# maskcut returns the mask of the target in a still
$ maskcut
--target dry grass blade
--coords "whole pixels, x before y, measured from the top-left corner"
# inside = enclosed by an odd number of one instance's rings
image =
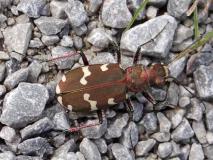
[[[144,0],[141,4],[140,6],[136,11],[133,16],[131,20],[128,24],[124,32],[130,29],[132,25],[138,17],[139,16],[141,12],[143,12],[149,0]]]

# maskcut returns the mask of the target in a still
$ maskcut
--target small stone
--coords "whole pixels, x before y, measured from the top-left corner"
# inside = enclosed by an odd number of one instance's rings
[[[112,152],[116,160],[133,160],[132,156],[129,151],[126,147],[118,143],[114,143],[111,148],[112,150]]]
[[[55,43],[59,42],[59,37],[57,35],[49,36],[44,35],[44,37],[43,35],[41,39],[44,44],[48,46],[54,45]]]
[[[46,117],[44,118],[43,118],[36,122],[31,125],[29,125],[21,130],[20,131],[22,139],[26,139],[30,137],[44,133],[52,129],[53,129],[54,126],[53,125],[52,121],[50,121],[50,119]]]
[[[116,138],[120,137],[123,131],[123,128],[127,125],[129,117],[127,113],[125,114],[123,114],[119,117],[111,124],[110,125],[107,130],[106,137],[107,135],[107,139]]]
[[[73,27],[73,29],[76,34],[76,35],[81,36],[87,33],[88,29],[87,30],[87,25],[83,24],[83,25],[77,27]]]
[[[176,157],[176,156],[180,157],[181,153],[180,144],[178,144],[173,141],[171,141],[173,150],[171,154],[170,153],[170,157]]]
[[[9,55],[5,52],[4,51],[0,51],[0,60],[9,60],[10,59]]]
[[[206,135],[206,139],[208,143],[209,144],[213,144],[213,132],[208,131]]]
[[[206,125],[209,131],[213,132],[213,106],[211,104],[207,103],[205,103],[206,111],[205,110],[205,115]]]
[[[20,24],[27,23],[31,22],[30,21],[29,17],[27,15],[23,14],[21,15],[16,18],[16,22]]]
[[[193,75],[196,87],[196,89],[198,93],[199,97],[206,99],[212,99],[213,97],[213,89],[212,85],[213,77],[213,65],[207,66],[205,66],[201,65],[194,73]]]
[[[194,135],[194,132],[191,127],[187,119],[184,118],[180,125],[173,131],[171,136],[173,140],[177,142],[179,141],[186,140],[190,138]]]
[[[9,151],[5,151],[5,152],[0,153],[0,159],[3,160],[12,160],[16,159],[15,154],[14,156],[13,152]]]
[[[80,144],[80,151],[84,156],[87,160],[101,160],[101,156],[99,151],[97,147],[93,142],[86,138],[84,138]]]
[[[158,147],[158,153],[159,157],[164,158],[168,157],[172,152],[173,148],[171,142],[167,142],[163,143],[160,143]]]
[[[71,139],[69,140],[65,143],[55,150],[53,157],[55,160],[57,160],[61,158],[63,159],[67,159],[64,157],[66,156],[68,152],[74,152],[72,151],[76,150],[76,144],[74,140],[75,139]]]
[[[110,34],[109,36],[107,32],[106,34],[106,31],[102,28],[96,28],[92,30],[88,36],[87,41],[93,45],[94,46],[98,48],[103,49],[107,47],[108,47],[110,40]]]
[[[171,49],[174,33],[177,26],[177,22],[173,17],[166,15],[162,15],[164,16],[159,16],[148,21],[142,24],[138,25],[123,33],[122,37],[121,38],[120,47],[121,49],[127,51],[122,54],[129,55],[133,56],[139,46],[142,45],[141,52],[145,55],[146,55],[158,58],[165,58],[169,53],[170,47]]]
[[[151,137],[152,138],[158,141],[159,142],[166,142],[170,140],[170,133],[169,132],[165,133],[167,132],[160,133],[162,132],[159,132],[152,134]]]
[[[88,3],[88,8],[89,12],[93,13],[97,12],[103,2],[103,0],[89,0]]]
[[[133,105],[133,111],[134,109],[133,114],[133,119],[136,123],[137,122],[141,119],[143,113],[143,109],[144,107],[142,103],[138,103],[137,101],[132,101]]]
[[[33,61],[29,66],[28,81],[33,83],[37,82],[37,80],[41,72],[42,66],[39,62],[35,61]]]
[[[174,52],[180,52],[184,50],[188,47],[193,44],[193,42],[192,38],[190,38],[185,40],[181,43],[179,44],[177,44],[172,46],[171,51]],[[186,57],[182,57],[181,59],[186,59]]]
[[[206,147],[203,147],[204,154],[206,158],[210,160],[213,159],[213,153],[212,155],[213,151],[213,145],[210,145]]]
[[[8,26],[11,26],[15,24],[16,23],[14,18],[8,18],[7,21]]]
[[[148,133],[151,133],[156,131],[158,127],[157,124],[157,118],[155,114],[156,113],[151,112],[153,113],[148,113],[145,115],[140,123],[143,124],[143,125]]]
[[[40,49],[44,47],[44,45],[39,38],[34,38],[34,39],[30,41],[29,47],[32,48],[36,48]]]
[[[191,148],[189,144],[186,145],[181,148],[181,152],[180,156],[181,160],[188,160],[188,157],[190,152],[190,148]]]
[[[174,129],[175,128],[182,122],[183,118],[183,116],[184,116],[186,111],[182,109],[181,109],[177,108],[179,109],[167,111],[166,114],[166,115],[170,120],[172,124],[172,128]]]
[[[0,132],[0,138],[4,139],[6,141],[11,142],[15,139],[16,133],[14,129],[10,127],[6,126],[2,127],[2,128]]]
[[[17,158],[14,160],[42,160],[42,158],[38,156],[28,156],[20,155],[15,157]]]
[[[54,100],[56,93],[55,92],[57,83],[55,81],[51,81],[47,83],[46,86],[47,89],[49,94],[49,98],[48,102],[50,102]]]
[[[153,148],[156,143],[157,142],[153,139],[149,139],[145,141],[139,141],[137,145],[136,146],[135,150],[136,156],[143,156],[147,155],[149,151]]]
[[[46,4],[46,0],[21,0],[17,7],[18,10],[26,14],[30,17],[36,18],[40,17],[40,15]]]
[[[4,80],[5,76],[6,67],[4,63],[1,63],[0,66],[0,82],[2,82]]]
[[[178,103],[181,108],[185,108],[189,106],[191,103],[190,98],[186,96],[180,98]]]
[[[41,32],[46,35],[54,35],[58,33],[63,29],[67,22],[64,20],[52,17],[47,17],[43,16],[35,20],[34,21],[34,22]]]
[[[11,27],[7,27],[3,33],[5,40],[4,42],[7,47],[8,50],[10,51],[14,51],[25,55],[28,47],[29,42],[30,42],[32,31],[32,25],[29,23],[26,23],[22,24],[17,24],[14,26],[10,28]]]
[[[138,142],[138,129],[135,123],[134,122],[130,122],[126,128],[124,130],[122,135],[120,139],[120,143],[124,146],[129,149],[134,148],[134,147]]]
[[[96,57],[95,57],[89,62],[92,64],[99,64],[112,63],[116,63],[116,61],[112,54],[108,52],[100,52],[102,53],[98,53]]]
[[[107,0],[109,1],[104,1],[101,15],[104,25],[109,26],[107,27],[118,28],[125,28],[128,24],[132,17],[131,13],[127,7],[126,0],[115,0],[117,1],[111,0]]]
[[[146,14],[147,18],[150,19],[155,18],[157,16],[158,8],[157,8],[153,6],[149,6],[147,9]]]
[[[31,123],[40,117],[45,107],[46,103],[48,99],[49,98],[47,89],[42,85],[40,84],[20,83],[17,88],[8,93],[5,97],[4,100],[2,112],[0,119],[1,123],[5,124],[14,128],[20,128],[25,126],[30,123]]]
[[[186,17],[186,13],[188,10],[190,3],[191,5],[191,0],[180,0],[172,1],[174,0],[169,0],[168,2],[167,9],[168,13],[176,18],[181,19],[185,18]]]
[[[73,39],[74,46],[78,49],[82,49],[83,45],[83,41],[81,37],[77,36],[74,36]]]
[[[87,138],[94,139],[98,139],[104,135],[107,129],[107,120],[103,120],[102,124],[101,124],[97,126],[89,127],[82,129],[81,130],[82,135]],[[98,119],[97,121],[91,120],[90,122],[89,120],[84,124],[86,125],[95,124],[93,123],[98,123]]]
[[[175,33],[174,38],[173,44],[176,45],[181,43],[185,40],[192,37],[193,35],[193,29],[187,27],[181,24],[179,24],[177,28]]]
[[[25,68],[21,69],[13,73],[6,78],[4,82],[5,87],[10,90],[17,86],[20,82],[26,82],[28,77],[29,71],[29,69],[28,68]]]
[[[67,47],[72,47],[73,45],[73,41],[71,37],[66,35],[64,37],[63,35],[63,39],[62,37],[60,44],[62,45],[60,46]]]
[[[72,65],[73,67],[74,61],[80,56],[78,55],[76,56],[72,56],[64,58],[62,58],[56,61],[55,62],[58,67],[58,69],[71,69]],[[54,47],[51,52],[52,56],[52,58],[60,57],[64,55],[75,53],[75,51],[69,48],[64,47],[60,46],[56,46],[58,47]]]
[[[13,15],[18,16],[19,15],[18,11],[17,6],[11,6],[11,11]]]
[[[196,98],[192,98],[194,99],[191,99],[191,101],[192,107],[191,105],[189,112],[188,110],[187,118],[192,119],[197,121],[201,121],[202,120],[203,110],[204,109],[203,104],[199,102]]]
[[[185,67],[186,63],[186,57],[183,57],[179,59],[171,62],[168,66],[170,73],[171,76],[175,78],[177,78],[183,71]]]
[[[18,145],[18,148],[20,152],[21,153],[25,155],[32,154],[34,155],[43,157],[45,155],[51,154],[53,153],[53,149],[47,141],[47,140],[41,137],[35,137],[37,138],[28,139],[24,141]]]
[[[80,152],[76,152],[76,157],[77,155],[78,160],[85,160],[85,159],[84,155]]]
[[[6,87],[4,85],[0,85],[0,97],[2,97],[6,92]]]
[[[194,121],[193,120],[192,127],[198,140],[201,144],[206,144],[207,142],[206,135],[206,131],[205,126],[203,122],[203,121],[198,122]]]
[[[58,1],[54,0],[56,1],[51,1],[50,3],[50,7],[51,15],[56,18],[62,18],[62,19],[66,17],[65,10],[66,6],[67,8],[68,2],[62,1]]]
[[[65,130],[69,130],[70,128],[70,126],[67,118],[65,112],[59,112],[58,114],[57,112],[53,118],[53,122],[55,125],[55,129],[64,131]]]
[[[102,153],[103,154],[107,152],[107,145],[105,140],[101,138],[99,139],[94,140],[94,142],[99,150],[101,154]]]
[[[65,7],[65,12],[68,17],[69,20],[72,26],[76,27],[80,26],[86,22],[88,18],[87,16],[87,12],[85,11],[84,6],[81,1],[70,0],[66,8]]]
[[[191,147],[191,148],[189,156],[189,160],[203,160],[204,158],[204,154],[202,148],[203,147],[199,144],[193,143]]]
[[[171,123],[168,119],[163,113],[159,112],[158,114],[157,112],[157,116],[160,127],[160,132],[170,132],[171,127]]]

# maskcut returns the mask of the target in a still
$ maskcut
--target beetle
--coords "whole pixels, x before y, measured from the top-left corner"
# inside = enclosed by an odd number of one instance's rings
[[[82,51],[80,53],[84,62],[84,66],[69,71],[63,75],[61,80],[56,87],[56,93],[58,102],[69,110],[73,112],[84,112],[97,111],[100,124],[102,122],[103,116],[101,110],[104,110],[111,106],[126,101],[130,110],[132,110],[131,102],[130,101],[129,92],[137,93],[138,92],[142,92],[147,99],[153,103],[155,103],[155,101],[151,94],[148,91],[148,87],[155,86],[159,87],[164,86],[170,77],[169,72],[168,66],[162,63],[157,63],[152,65],[147,68],[140,64],[137,64],[141,49],[142,45],[138,47],[133,60],[133,65],[124,70],[120,67],[120,63],[121,57],[119,48],[117,51],[118,63],[114,64],[99,64],[89,65],[88,61],[86,57]],[[85,126],[77,128],[78,129],[74,128],[70,131],[75,131],[81,128],[84,128]],[[182,56],[186,55],[187,49],[180,55]],[[190,47],[188,51],[189,52],[193,51]]]

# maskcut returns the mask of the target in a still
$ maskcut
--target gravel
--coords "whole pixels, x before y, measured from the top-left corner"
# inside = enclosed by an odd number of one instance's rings
[[[213,87],[212,83],[213,77],[213,44],[211,40],[194,51],[187,57],[175,59],[178,54],[195,41],[193,15],[187,16],[188,10],[193,4],[193,0],[149,0],[149,3],[136,19],[130,29],[125,30],[134,14],[140,6],[142,0],[4,0],[0,0],[0,124],[0,159],[5,160],[139,160],[158,160],[162,159],[175,160],[194,160],[213,159]],[[119,48],[121,53],[121,66],[124,74],[133,66],[133,58],[137,49],[141,45],[138,63],[149,68],[155,63],[164,63],[169,70],[170,79],[163,86],[143,85],[142,90],[153,96],[158,104],[153,104],[145,98],[143,93],[127,93],[132,105],[133,111],[128,113],[126,106],[126,101],[114,105],[109,108],[104,106],[104,113],[103,122],[98,125],[81,129],[77,132],[70,132],[70,128],[85,125],[91,125],[99,123],[96,112],[86,113],[74,113],[58,103],[57,99],[56,92],[57,84],[64,74],[84,65],[79,50],[83,51],[91,64],[117,63]],[[205,8],[206,3],[211,0],[198,2],[199,31],[201,36],[212,30],[212,6]],[[108,87],[103,87],[101,81],[97,88],[88,88],[91,95],[88,102],[93,103],[93,93],[100,89],[104,91],[102,100],[97,100],[98,105],[107,95]],[[161,70],[153,69],[157,72],[149,72],[148,80],[153,79],[159,82],[162,75]],[[98,74],[89,70],[92,74],[84,78],[91,84]],[[114,72],[106,73],[105,79],[116,76]],[[87,89],[81,86],[82,95]],[[77,82],[73,81],[68,85],[72,86]],[[119,91],[115,85],[115,94]],[[159,79],[151,76],[157,75]],[[81,93],[75,89],[76,94]],[[138,74],[130,74],[134,77]],[[75,79],[76,75],[70,77]],[[80,100],[80,96],[76,101]]]

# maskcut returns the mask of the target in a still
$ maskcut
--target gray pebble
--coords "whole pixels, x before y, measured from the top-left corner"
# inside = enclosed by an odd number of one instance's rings
[[[92,30],[88,36],[87,41],[90,43],[94,46],[98,48],[102,49],[106,48],[109,44],[110,40],[108,33],[106,33],[106,31],[102,28],[96,28]]]
[[[123,130],[123,133],[120,139],[120,143],[124,146],[129,149],[134,148],[134,147],[138,142],[138,138],[139,140],[138,135],[139,135],[137,126],[134,122],[130,122],[127,127]]]
[[[53,122],[55,126],[55,129],[64,131],[65,130],[69,130],[70,129],[70,125],[66,115],[65,112],[58,112],[58,114],[57,112],[53,118]]]
[[[14,51],[25,55],[28,47],[29,42],[30,42],[32,31],[32,27],[31,23],[24,23],[22,24],[17,24],[14,26],[10,28],[11,27],[6,28],[4,32],[3,33],[5,40],[4,42],[7,47],[8,50],[10,51]]]
[[[21,69],[13,73],[6,78],[4,82],[5,87],[10,90],[17,86],[20,82],[26,82],[28,77],[29,72],[29,68],[24,68],[22,69]]]
[[[111,0],[107,0],[109,1],[104,1],[101,15],[103,22],[105,25],[113,28],[125,28],[129,22],[131,20],[132,16],[130,12],[127,7],[126,0],[115,0],[117,1]]]
[[[94,142],[96,145],[99,151],[99,152],[103,154],[107,152],[107,146],[106,141],[102,138],[94,140]]]
[[[189,160],[203,160],[204,159],[204,155],[202,147],[200,144],[193,143],[191,147],[190,153],[189,156]]]
[[[129,117],[127,113],[125,114],[124,114],[119,117],[117,117],[117,119],[111,124],[110,125],[107,129],[107,131],[106,135],[107,139],[116,138],[120,137],[123,131],[123,128],[127,125]]]
[[[205,126],[203,122],[203,121],[198,122],[194,121],[193,120],[192,127],[198,140],[201,144],[206,144],[207,142],[206,135],[206,131]]]
[[[191,0],[180,0],[172,1],[174,0],[169,0],[168,2],[167,9],[168,13],[173,16],[179,19],[184,19],[182,18],[187,16],[185,15],[188,9],[190,4],[191,4]]]
[[[194,132],[191,127],[187,119],[184,118],[180,125],[173,131],[171,136],[173,140],[177,142],[179,141],[186,140],[192,137],[193,137],[194,133]]]
[[[87,12],[85,11],[84,6],[81,1],[70,0],[66,8],[65,7],[65,12],[68,17],[69,20],[72,26],[76,27],[80,26],[86,22],[88,18],[87,16]]]
[[[39,120],[31,125],[29,125],[21,130],[20,131],[22,139],[24,139],[37,135],[44,133],[52,129],[53,129],[54,126],[53,125],[52,121],[50,121],[50,119],[46,117],[44,118],[43,118]]]
[[[196,87],[197,92],[198,92],[199,97],[207,99],[209,99],[213,98],[213,89],[212,85],[213,77],[213,65],[207,66],[205,66],[201,65],[194,73],[193,75]]]
[[[206,124],[208,130],[213,132],[213,107],[212,109],[213,105],[209,103],[205,103],[206,110],[205,114],[205,118]]]
[[[170,140],[170,133],[169,132],[165,132],[161,133],[162,132],[157,132],[153,134],[152,133],[151,138],[152,138],[158,141],[159,142],[166,142]]]
[[[98,53],[98,55],[92,59],[90,63],[93,64],[101,64],[112,63],[116,63],[116,61],[112,54],[108,52],[100,52],[102,53]]]
[[[41,39],[44,44],[48,46],[50,46],[58,42],[59,42],[59,37],[57,35],[49,36],[43,35]]]
[[[101,160],[101,156],[99,151],[97,147],[93,142],[86,138],[84,138],[80,144],[80,151],[84,156],[87,160]]]
[[[160,132],[169,132],[171,128],[171,123],[168,119],[163,113],[159,112],[158,114],[157,112],[157,117],[159,122],[160,128]]]
[[[37,82],[39,76],[41,72],[42,66],[42,64],[36,61],[34,61],[29,65],[28,80],[30,82],[35,82],[33,83]]]
[[[0,159],[3,160],[12,160],[16,159],[15,154],[14,156],[13,152],[9,151],[5,151],[5,152],[0,153]]]
[[[9,60],[10,58],[8,54],[9,53],[3,52],[5,51],[0,51],[0,60]]]
[[[146,15],[148,19],[151,19],[156,17],[157,16],[158,8],[157,8],[153,6],[149,6],[146,11]]]
[[[75,45],[76,49],[82,49],[83,45],[83,41],[81,37],[77,36],[74,36],[73,39],[74,47]]]
[[[73,41],[71,37],[66,35],[64,35],[61,40],[60,42],[61,46],[66,47],[72,47],[73,45]]]
[[[112,152],[116,160],[133,160],[133,159],[128,149],[124,146],[118,143],[114,143],[111,148],[112,150]]]
[[[83,25],[77,27],[73,27],[73,29],[76,34],[76,35],[81,36],[87,33],[88,29],[87,30],[87,25],[83,24]]]
[[[206,158],[210,160],[213,159],[213,153],[212,155],[213,151],[213,145],[210,145],[206,147],[203,147],[204,154]]]
[[[84,137],[92,139],[98,139],[104,135],[107,129],[107,120],[105,120],[107,119],[103,120],[102,124],[96,126],[84,128],[85,129],[81,129],[81,132]],[[87,125],[88,125],[92,123],[98,123],[98,120],[94,122],[94,120],[90,121],[86,121],[88,122],[84,124]]]
[[[164,158],[168,157],[172,152],[173,148],[171,142],[167,142],[163,143],[160,143],[158,147],[158,153],[159,157]]]
[[[138,101],[132,101],[133,105],[133,111],[134,109],[133,114],[133,119],[136,123],[137,122],[141,119],[143,112],[144,105],[141,103],[136,102]]]
[[[49,97],[48,92],[46,88],[40,84],[20,83],[17,88],[10,92],[5,96],[2,113],[0,119],[1,123],[17,128],[23,127],[32,122],[36,120],[41,115],[43,110],[44,110],[46,103]]]
[[[127,54],[126,52],[123,54],[132,55],[136,52],[138,46],[143,45],[141,49],[141,53],[142,51],[144,55],[146,55],[158,58],[162,58],[166,57],[169,53],[169,49],[171,48],[174,34],[177,24],[176,20],[172,17],[167,15],[163,15],[152,19],[142,24],[138,25],[123,33],[120,44],[121,49],[124,50],[129,51]]]
[[[208,131],[206,134],[206,139],[208,143],[209,144],[213,144],[213,132]]]
[[[21,0],[17,7],[18,10],[26,14],[30,17],[36,18],[40,17],[40,15],[46,4],[46,0]]]
[[[85,160],[85,159],[84,155],[80,152],[76,152],[76,157],[77,155],[78,160]]]
[[[14,160],[42,160],[42,158],[38,156],[30,156],[20,155],[15,157],[17,158]]]
[[[32,48],[36,48],[40,49],[44,47],[44,45],[39,38],[34,38],[34,39],[30,41],[29,47]]]
[[[67,22],[64,20],[53,17],[47,17],[43,16],[35,20],[34,21],[34,22],[41,32],[46,35],[54,35],[58,33],[63,29]]]
[[[89,0],[88,3],[88,11],[92,13],[93,13],[97,12],[103,2],[103,0]]]
[[[188,113],[187,114],[187,118],[192,119],[197,121],[201,121],[202,119],[203,111],[204,109],[202,108],[204,108],[202,103],[200,103],[200,101],[195,98],[191,99],[191,105],[192,105],[189,109]]]
[[[2,97],[6,92],[6,87],[4,85],[0,85],[0,97]]]
[[[64,18],[66,17],[65,12],[65,8],[67,7],[68,3],[69,2],[61,1],[51,1],[50,4],[50,10],[53,17],[58,18]]]
[[[189,106],[191,103],[190,98],[186,96],[180,98],[178,103],[181,108],[185,108]]]
[[[182,73],[185,67],[186,63],[186,57],[183,57],[179,59],[171,62],[168,66],[170,72],[170,76],[176,78]]]
[[[139,141],[137,145],[136,146],[135,150],[136,156],[143,156],[147,155],[149,151],[153,148],[156,143],[157,142],[153,139],[149,139],[145,141]]]
[[[6,141],[11,142],[15,139],[16,133],[14,129],[10,127],[6,126],[2,127],[2,128],[0,132],[0,138],[4,139]]]
[[[188,160],[188,157],[190,152],[190,148],[191,148],[189,144],[186,145],[181,148],[181,152],[180,156],[181,160]]]
[[[145,115],[140,123],[143,124],[143,125],[148,133],[152,133],[156,131],[158,127],[157,124],[157,118],[155,114],[156,113],[151,112],[153,113],[149,113],[145,114]]]
[[[20,152],[21,153],[25,155],[32,154],[43,157],[45,155],[51,154],[53,153],[53,149],[47,141],[47,140],[41,137],[35,137],[37,138],[28,139],[24,141],[18,145],[18,148]]]

